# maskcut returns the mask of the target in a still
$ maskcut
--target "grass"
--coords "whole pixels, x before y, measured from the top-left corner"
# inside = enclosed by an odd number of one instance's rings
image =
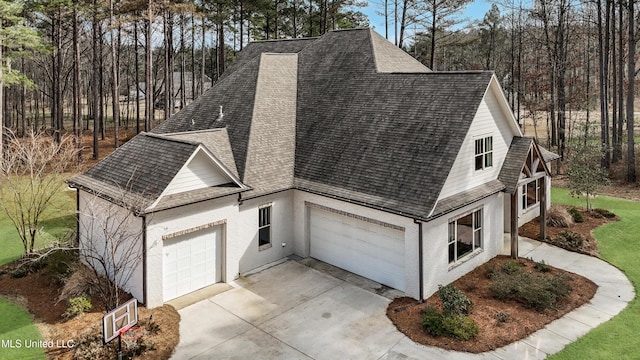
[[[640,253],[640,202],[635,202],[602,196],[594,199],[594,207],[607,209],[620,216],[621,220],[615,223],[611,223],[599,228],[594,231],[594,236],[598,241],[601,257],[619,268],[623,271],[633,284],[636,294],[640,293],[640,263],[637,258]],[[640,339],[637,332],[640,321],[640,302],[637,295],[621,313],[609,321],[594,329],[589,333],[550,358],[555,360],[564,359],[638,359],[640,352]],[[557,203],[584,207],[584,199],[572,198],[565,189],[552,189],[552,202]]]
[[[41,224],[41,230],[36,239],[35,249],[45,247],[57,239],[64,237],[69,231],[75,229],[75,192],[68,190],[66,184],[61,184],[60,189],[56,194],[50,207],[43,217]],[[13,224],[7,217],[4,211],[0,210],[0,244],[0,266],[15,260],[19,258],[24,252],[23,244]]]
[[[31,316],[21,307],[5,299],[0,298],[0,314],[2,314],[2,321],[0,321],[0,360],[27,359],[45,359],[44,350],[42,347],[32,345],[32,341],[38,341],[42,340],[40,333],[34,324]]]

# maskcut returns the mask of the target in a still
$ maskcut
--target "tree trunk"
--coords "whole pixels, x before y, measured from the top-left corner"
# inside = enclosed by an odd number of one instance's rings
[[[151,26],[153,19],[153,12],[151,0],[148,1],[147,16],[145,20],[145,119],[144,132],[149,131],[153,126],[154,111],[153,92],[152,56],[151,30]]]
[[[99,159],[98,130],[98,116],[99,112],[98,107],[100,102],[99,99],[98,87],[99,77],[98,73],[100,72],[98,56],[98,27],[99,25],[97,17],[97,0],[93,0],[92,39],[93,43],[92,50],[92,67],[93,71],[92,78],[92,82],[93,130],[93,159]]]
[[[135,97],[136,119],[136,134],[140,133],[140,103],[139,99],[141,90],[139,87],[140,82],[138,74],[140,74],[139,67],[139,60],[138,56],[139,52],[138,45],[138,22],[137,19],[134,23],[134,62],[135,76],[134,80],[135,92]]]
[[[75,136],[75,143],[78,150],[78,163],[82,163],[82,99],[80,79],[80,66],[81,62],[80,55],[80,46],[78,37],[79,29],[78,25],[79,19],[77,9],[77,0],[73,4],[73,55],[74,59],[73,68],[73,116]]]
[[[119,125],[120,119],[119,96],[119,82],[117,54],[115,30],[114,27],[114,14],[113,10],[114,6],[113,0],[109,0],[110,12],[111,51],[112,69],[112,112],[114,128],[114,144],[115,148],[119,148]]]
[[[627,181],[630,183],[635,183],[637,179],[636,177],[634,139],[634,117],[635,83],[635,50],[636,46],[635,35],[635,26],[634,22],[635,18],[634,5],[634,1],[628,1],[628,71],[629,77],[628,81],[627,102],[626,106],[627,126]]]

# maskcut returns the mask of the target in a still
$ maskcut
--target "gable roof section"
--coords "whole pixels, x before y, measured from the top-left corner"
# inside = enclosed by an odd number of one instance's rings
[[[219,128],[215,129],[177,133],[163,134],[170,138],[174,138],[179,140],[188,141],[204,145],[212,154],[217,159],[221,162],[225,169],[231,172],[235,177],[239,178],[237,169],[233,155],[230,142],[226,128]]]
[[[414,73],[422,73],[431,71],[430,69],[408,54],[403,51],[398,51],[398,47],[392,44],[374,31],[373,29],[369,29],[370,33],[372,49],[374,56],[377,71],[383,73],[403,72]]]
[[[143,203],[136,203],[135,207],[146,207],[145,202],[153,201],[158,197],[197,148],[197,144],[166,140],[141,133],[123,145],[118,149],[84,173],[69,180],[69,183],[75,186],[96,192],[100,195],[112,199],[120,199],[126,194],[138,197]]]
[[[348,198],[348,191],[359,197],[369,194],[372,198],[385,199],[385,206],[375,201],[372,205],[393,212],[426,219],[431,211],[491,78],[491,72],[423,73],[378,73],[371,48],[368,31],[348,30],[329,33],[299,53],[299,88],[297,112],[295,175],[296,183],[322,184],[314,190],[332,196],[330,189],[342,189],[341,197]],[[332,52],[331,57],[321,55]]]
[[[505,192],[512,194],[517,190],[519,181],[528,157],[532,151],[543,160],[540,164],[543,167],[546,174],[551,175],[546,165],[547,160],[543,156],[539,146],[536,143],[532,137],[514,137],[512,141],[506,156],[498,178],[505,186]],[[556,154],[546,151],[551,155],[547,155],[551,158]]]

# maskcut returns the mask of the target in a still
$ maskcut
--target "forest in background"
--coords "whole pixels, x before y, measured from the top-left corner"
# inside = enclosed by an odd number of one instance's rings
[[[374,6],[385,24],[375,30],[435,71],[493,70],[500,81],[515,116],[527,135],[535,136],[542,145],[560,154],[564,162],[579,144],[595,144],[601,153],[601,168],[621,168],[620,178],[636,183],[635,124],[637,10],[633,1],[623,0],[572,1],[566,0],[507,1],[494,3],[481,20],[463,19],[461,13],[470,0],[373,0],[370,4],[356,0],[226,0],[211,1],[132,0],[0,0],[0,123],[18,135],[30,129],[46,130],[58,139],[64,132],[76,134],[78,146],[93,147],[93,157],[99,158],[99,143],[109,138],[115,148],[139,131],[147,131],[185,106],[211,86],[234,60],[237,53],[251,41],[319,36],[330,30],[370,26],[370,21],[362,12],[365,6]],[[91,144],[82,143],[83,133],[93,139]]]

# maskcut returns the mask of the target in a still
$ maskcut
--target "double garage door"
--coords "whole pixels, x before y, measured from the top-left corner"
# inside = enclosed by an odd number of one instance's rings
[[[163,296],[165,302],[170,300],[221,281],[222,277],[222,226],[216,226],[192,232],[164,240],[163,249]]]
[[[405,255],[404,232],[395,228],[383,226],[372,221],[314,208],[310,208],[310,256],[317,259],[399,290],[405,291]]]

